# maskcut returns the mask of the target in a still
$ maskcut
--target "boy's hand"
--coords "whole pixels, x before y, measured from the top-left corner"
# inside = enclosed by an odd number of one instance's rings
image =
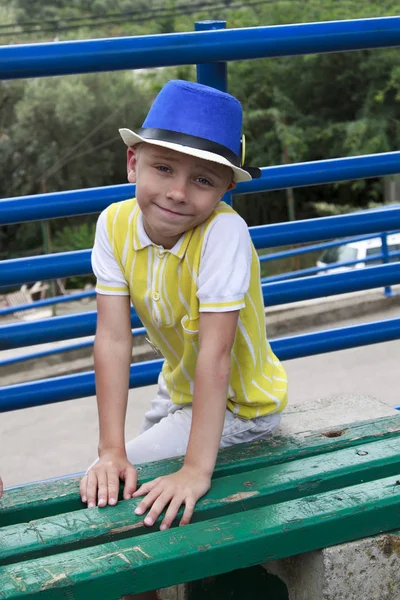
[[[178,472],[170,475],[158,478],[150,482],[143,484],[132,496],[136,497],[145,495],[145,497],[136,509],[134,514],[141,515],[151,507],[150,511],[144,520],[145,525],[152,526],[165,507],[169,504],[166,514],[160,527],[161,530],[169,528],[176,516],[182,504],[185,504],[185,509],[179,525],[186,525],[190,522],[197,500],[207,493],[211,485],[211,478],[193,467],[184,465]]]
[[[112,450],[103,454],[100,459],[81,480],[80,487],[80,493],[82,501],[88,504],[88,509],[97,505],[102,508],[108,504],[114,505],[118,502],[119,485],[120,479],[125,482],[123,493],[124,499],[130,499],[137,486],[137,471],[128,460],[123,450]]]
[[[0,478],[0,498],[1,498],[3,490],[3,483],[1,477]]]

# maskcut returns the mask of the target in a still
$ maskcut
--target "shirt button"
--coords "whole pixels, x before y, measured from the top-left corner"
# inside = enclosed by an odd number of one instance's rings
[[[160,250],[157,252],[157,256],[160,258],[163,258],[165,256],[165,252],[164,250]]]
[[[156,293],[153,293],[152,297],[154,301],[159,301],[160,297],[159,293],[158,292],[154,292]]]

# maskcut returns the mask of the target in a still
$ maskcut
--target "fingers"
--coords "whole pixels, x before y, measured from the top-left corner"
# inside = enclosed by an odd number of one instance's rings
[[[133,467],[128,467],[125,471],[123,478],[125,481],[123,496],[125,500],[132,498],[137,486],[137,470]]]
[[[193,515],[194,510],[196,502],[191,498],[187,498],[185,502],[185,509],[181,520],[179,525],[182,526],[189,524]]]
[[[108,469],[101,465],[96,465],[85,475],[80,484],[80,493],[83,502],[87,502],[88,508],[96,506],[103,507],[107,505],[114,505],[118,503],[119,481],[119,474],[117,468]],[[132,466],[134,473],[129,475],[129,483],[134,481],[135,475],[135,471]],[[132,483],[128,484],[132,487]]]
[[[169,505],[168,509],[159,529],[164,530],[170,528],[182,504],[182,499],[179,497],[173,497]]]
[[[138,489],[133,495],[132,493],[132,497],[136,497],[143,496],[147,494],[154,489],[155,486],[160,482],[160,478],[156,479],[148,482],[141,485]]]
[[[162,494],[163,490],[159,488],[153,486],[153,488],[143,499],[140,503],[135,510],[135,515],[140,515],[144,514],[161,494]],[[154,524],[149,522],[145,518],[145,524]]]
[[[82,502],[86,503],[87,501],[87,490],[86,492],[87,486],[87,475],[86,475],[81,479],[79,488],[80,490],[80,494]]]
[[[98,479],[97,472],[94,467],[87,473],[87,485],[86,487],[88,508],[92,508],[96,506],[97,500],[97,493],[98,485],[100,489],[101,482]],[[103,481],[103,489],[104,487],[104,479]],[[104,490],[102,492],[104,495]]]
[[[144,524],[148,526],[152,526],[155,522],[167,504],[171,501],[172,497],[171,493],[167,491],[160,494],[155,501],[151,500],[148,505],[152,505],[150,510],[148,514],[144,520]],[[157,493],[156,490],[147,495],[150,496],[153,494]],[[143,500],[141,504],[144,502]]]
[[[103,498],[100,491],[100,485],[99,488],[99,497],[98,506],[105,506],[107,503],[107,494],[108,496],[108,505],[114,505],[118,502],[119,484],[119,480],[118,471],[114,470],[105,474],[106,478],[106,494]]]

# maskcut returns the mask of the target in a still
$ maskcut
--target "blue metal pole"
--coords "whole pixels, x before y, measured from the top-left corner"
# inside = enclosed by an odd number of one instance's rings
[[[400,263],[392,263],[388,265],[383,265],[321,277],[314,276],[285,281],[262,284],[265,306],[272,306],[297,301],[313,299],[327,296],[375,288],[387,284],[396,284],[400,283]]]
[[[288,187],[301,187],[374,177],[380,177],[400,173],[400,151],[387,153],[325,160],[268,167],[262,167],[262,177],[248,182],[239,183],[233,191],[233,195],[284,189]],[[110,204],[135,196],[135,186],[129,184],[87,189],[2,199],[0,203],[0,221],[2,225],[100,212]],[[393,226],[400,229],[400,225]]]
[[[0,288],[32,282],[73,276],[90,274],[92,273],[91,262],[91,250],[79,250],[81,251],[66,252],[25,258],[0,261]]]
[[[42,194],[2,199],[0,203],[0,224],[4,225],[39,220],[96,213],[100,212],[112,203],[135,197],[136,186],[132,184],[121,184],[117,185]]]
[[[224,60],[223,62],[215,62],[209,63],[201,62],[196,65],[197,81],[202,84],[221,90],[219,91],[227,92],[227,64]],[[200,21],[195,23],[195,32],[204,31],[213,31],[226,29],[226,21],[220,20],[211,20],[207,21]]]
[[[304,246],[289,250],[261,255],[259,257],[260,263],[285,258],[292,256],[305,254],[311,252],[322,250],[328,248],[341,246],[345,244],[372,239],[379,236],[377,234],[369,234],[369,235],[346,238],[339,240],[312,245]]]
[[[97,311],[91,311],[86,313],[55,317],[39,321],[32,321],[24,323],[16,323],[0,326],[0,350],[5,350],[9,349],[77,338],[95,335],[97,319]],[[134,309],[131,309],[131,324],[132,328],[142,327],[141,322]]]
[[[387,233],[383,232],[381,235],[382,255],[384,264],[388,264],[390,261],[389,250],[387,240]],[[391,286],[385,286],[384,290],[384,294],[386,297],[390,297],[396,294],[392,291]]]
[[[378,343],[382,343],[399,339],[400,337],[400,318],[392,319],[316,332],[278,339],[270,343],[274,352],[281,360],[287,360],[351,348]]]
[[[279,275],[261,278],[261,283],[268,283],[277,281],[281,281],[294,278],[302,277],[306,275],[314,275],[322,271],[326,271],[334,269],[341,267],[353,266],[362,262],[371,262],[382,258],[383,254],[377,254],[366,258],[354,261],[332,263],[324,267],[318,268],[319,267],[303,269],[295,271],[283,273]],[[400,250],[391,254],[391,256],[395,257],[400,257]]]
[[[119,38],[4,46],[0,48],[0,79],[26,78],[81,73],[145,68],[285,56],[344,51],[396,46],[400,45],[400,17],[390,17],[262,27],[229,29],[222,31],[207,31]]]
[[[281,360],[286,360],[323,353],[377,343],[395,340],[400,338],[400,318],[341,328],[274,340],[271,344],[273,350]],[[0,388],[0,412],[4,412],[53,403],[95,395],[94,371],[80,374],[60,377],[8,386]],[[157,378],[164,360],[154,360],[131,365],[130,376],[130,388],[153,384],[157,382]]]
[[[375,267],[321,277],[314,276],[293,280],[263,284],[262,286],[265,306],[269,306],[317,298],[379,287],[390,284],[394,285],[400,283],[400,262]],[[94,335],[96,324],[96,311],[76,315],[62,316],[37,322],[20,323],[0,326],[0,350],[8,349],[86,336]],[[132,328],[141,326],[139,319],[132,309],[131,314]]]
[[[31,303],[0,309],[0,317],[9,315],[19,311],[30,310],[33,308],[40,308],[46,306],[50,306],[56,304],[78,301],[84,299],[85,299],[97,296],[95,290],[90,291],[62,296],[58,296],[42,300],[35,301],[33,304]]]
[[[210,63],[199,63],[196,65],[197,81],[202,84],[212,87],[224,92],[228,92],[227,71],[227,62],[214,62]],[[209,20],[211,21],[201,21],[195,23],[195,31],[201,31],[222,30],[226,28],[226,21]],[[224,196],[224,201],[230,205],[232,205],[233,197],[231,192],[227,192]]]
[[[91,341],[83,342],[66,346],[58,347],[34,353],[27,355],[17,356],[7,359],[0,361],[0,368],[6,366],[30,360],[34,360],[57,354],[89,348],[94,345],[94,340],[89,340]],[[132,330],[132,334],[134,337],[147,334],[145,328],[139,328]]]
[[[250,228],[251,237],[256,248],[264,248],[323,240],[386,231],[400,228],[400,208],[386,208],[381,210],[326,217],[260,226]]]
[[[95,380],[94,371],[90,372],[29,382],[0,388],[0,412],[3,412],[70,400],[95,395]],[[134,388],[149,385],[156,383],[164,360],[154,360],[131,365],[129,387]]]
[[[387,208],[379,210],[358,213],[268,225],[254,227],[250,228],[250,235],[256,248],[263,248],[308,242],[338,237],[348,237],[353,235],[380,232],[387,230],[400,229],[400,208]],[[42,280],[87,274],[91,273],[90,250],[74,251],[24,259],[15,259],[0,261],[0,287],[4,287]]]

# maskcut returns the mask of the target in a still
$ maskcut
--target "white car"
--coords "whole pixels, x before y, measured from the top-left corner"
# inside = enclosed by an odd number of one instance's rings
[[[321,269],[333,263],[343,263],[355,261],[361,261],[356,264],[347,266],[340,266],[324,271],[320,271],[319,274],[335,273],[342,272],[374,265],[383,264],[381,259],[373,260],[362,262],[368,257],[381,254],[382,250],[382,241],[381,237],[378,237],[365,240],[350,242],[342,245],[325,249],[316,264]],[[387,241],[389,253],[397,251],[400,251],[400,233],[388,234]],[[400,260],[400,256],[391,258],[391,262]]]

